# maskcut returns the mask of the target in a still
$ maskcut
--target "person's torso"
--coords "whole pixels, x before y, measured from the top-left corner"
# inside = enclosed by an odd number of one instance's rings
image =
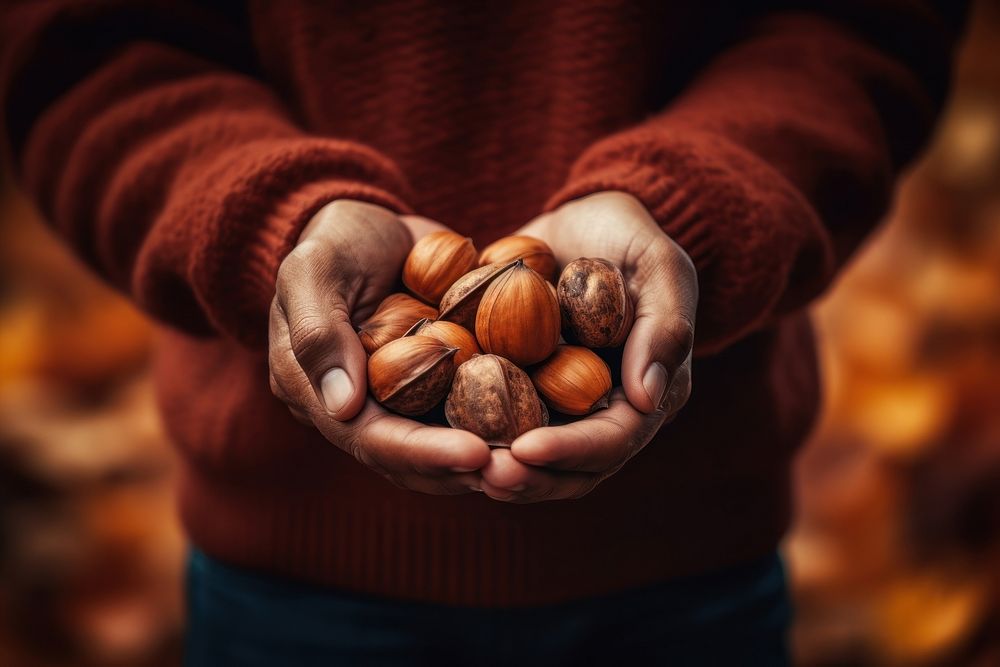
[[[690,404],[639,455],[582,500],[520,506],[493,501],[481,495],[430,497],[398,489],[295,420],[268,389],[266,356],[226,340],[199,340],[175,333],[165,335],[157,370],[165,422],[180,450],[185,472],[181,503],[186,526],[196,545],[223,560],[304,580],[384,595],[467,604],[527,604],[601,593],[730,564],[772,551],[788,520],[788,461],[812,422],[819,398],[811,327],[801,314],[695,363]],[[574,159],[591,143],[660,109],[729,34],[724,13],[705,5],[680,9],[666,2],[565,1],[557,2],[463,3],[413,2],[335,3],[261,3],[251,6],[250,19],[263,72],[307,131],[371,145],[396,161],[411,182],[413,209],[471,235],[480,246],[516,229],[534,215],[563,182]]]
[[[484,244],[527,222],[562,184],[574,159],[593,141],[638,121],[663,106],[730,35],[739,10],[720,11],[711,3],[672,3],[655,0],[522,0],[511,2],[292,2],[251,4],[249,20],[263,72],[308,130],[373,146],[397,162],[413,187],[411,206]]]

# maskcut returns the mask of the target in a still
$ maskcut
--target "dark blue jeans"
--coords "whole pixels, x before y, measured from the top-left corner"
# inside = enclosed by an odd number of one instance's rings
[[[188,580],[189,626],[186,661],[188,667],[354,665],[479,665],[652,664],[706,666],[788,665],[785,637],[790,618],[790,606],[782,564],[777,555],[720,572],[688,578],[606,596],[544,607],[508,609],[472,609],[376,598],[294,583],[228,566],[197,551],[191,557]]]

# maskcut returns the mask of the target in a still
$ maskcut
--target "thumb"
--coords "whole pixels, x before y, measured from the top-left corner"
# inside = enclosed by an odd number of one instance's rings
[[[367,388],[366,354],[350,320],[351,304],[347,278],[338,279],[329,277],[330,258],[321,245],[307,242],[299,245],[283,262],[278,272],[276,304],[288,324],[289,341],[295,358],[305,373],[316,392],[319,402],[330,416],[339,421],[345,421],[355,417],[364,405]]]
[[[630,403],[644,414],[659,411],[666,412],[668,417],[681,408],[688,398],[691,380],[690,363],[694,337],[694,326],[698,295],[697,278],[693,264],[685,251],[660,231],[658,237],[643,245],[641,253],[634,263],[630,288],[635,302],[635,320],[625,347],[622,364],[622,384]]]

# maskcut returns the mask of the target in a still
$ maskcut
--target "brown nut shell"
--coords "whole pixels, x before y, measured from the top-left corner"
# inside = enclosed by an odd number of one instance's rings
[[[456,365],[454,359],[457,348],[450,347],[433,338],[426,336],[411,336],[393,340],[375,351],[368,360],[368,383],[370,391],[377,401],[389,409],[404,415],[414,416],[424,414],[440,402],[447,392],[455,372]]]
[[[372,315],[356,328],[366,353],[371,354],[386,343],[401,337],[418,321],[424,318],[437,318],[436,309],[406,294],[394,293],[385,298]]]
[[[541,364],[532,370],[531,377],[536,389],[550,407],[559,412],[569,415],[585,415],[608,406],[608,399],[612,386],[610,370],[605,362],[595,353],[588,348],[563,344],[558,346],[553,354]]]
[[[522,258],[524,263],[550,282],[554,282],[557,275],[557,266],[553,251],[544,241],[530,236],[509,236],[500,239],[486,247],[479,255],[479,265],[483,266],[495,263],[508,263]]]
[[[603,259],[580,258],[569,263],[563,270],[557,288],[559,304],[563,319],[568,328],[567,339],[590,348],[617,347],[624,343],[632,327],[634,316],[634,308],[624,277],[618,267]]]
[[[492,445],[510,445],[520,434],[548,424],[548,413],[526,373],[506,359],[495,355],[486,354],[476,356],[459,367],[455,375],[451,390],[445,402],[445,415],[451,427],[467,430],[479,436]]]
[[[513,261],[506,264],[499,263],[478,268],[464,275],[453,284],[441,299],[439,319],[457,323],[470,331],[474,330],[477,311],[483,295],[491,283],[500,275],[514,266],[517,262]]]
[[[406,332],[406,336],[418,335],[431,337],[450,347],[458,348],[455,358],[456,368],[476,354],[480,354],[481,350],[473,334],[463,327],[452,322],[437,320],[422,319],[415,324]]]
[[[477,266],[478,254],[470,239],[446,230],[428,234],[415,244],[404,263],[402,278],[407,288],[423,300],[436,305],[456,280]]]
[[[484,293],[476,317],[475,333],[482,349],[486,352],[502,356],[521,366],[537,363],[548,357],[558,344],[560,333],[560,315],[558,302],[546,281],[537,273],[518,260],[514,266],[493,281]]]

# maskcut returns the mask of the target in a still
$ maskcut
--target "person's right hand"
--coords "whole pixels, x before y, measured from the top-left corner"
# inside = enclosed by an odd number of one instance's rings
[[[336,200],[319,211],[301,234],[298,244],[279,267],[275,296],[270,311],[269,363],[271,391],[285,403],[298,420],[313,425],[330,441],[400,487],[431,494],[457,494],[479,489],[479,470],[490,461],[490,450],[484,441],[468,431],[426,425],[388,412],[367,395],[367,358],[351,322],[366,318],[397,284],[403,264],[415,240],[442,227],[437,223],[413,216],[399,216],[383,207],[355,201]]]

